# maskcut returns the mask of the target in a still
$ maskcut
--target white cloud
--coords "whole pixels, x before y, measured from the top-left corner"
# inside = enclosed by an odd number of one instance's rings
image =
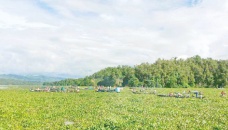
[[[16,29],[20,30],[34,28],[39,28],[37,29],[44,28],[54,28],[52,29],[56,28],[55,26],[44,23],[38,22],[30,22],[23,17],[18,16],[16,15],[12,15],[7,13],[0,10],[0,28],[5,29]]]
[[[159,58],[168,58],[177,57],[184,58],[196,55],[200,55],[204,57],[210,57],[218,59],[228,59],[227,51],[228,19],[228,2],[225,0],[216,1],[210,0],[163,0],[159,1],[155,0],[110,0],[106,1],[100,0],[76,0],[78,1],[70,0],[66,1],[58,0],[47,0],[35,1],[26,0],[22,1],[0,1],[0,46],[1,44],[0,69],[0,73],[63,73],[84,76],[90,74],[108,66],[126,65],[134,65],[143,62],[153,62]]]

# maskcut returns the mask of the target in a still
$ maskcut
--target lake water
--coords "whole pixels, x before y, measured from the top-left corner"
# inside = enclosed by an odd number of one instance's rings
[[[0,89],[7,89],[8,87],[8,85],[0,85]]]

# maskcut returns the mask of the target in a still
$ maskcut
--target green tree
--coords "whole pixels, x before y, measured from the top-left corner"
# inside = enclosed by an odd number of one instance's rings
[[[129,82],[129,86],[132,87],[137,87],[139,85],[139,81],[138,78],[134,77],[130,78]]]

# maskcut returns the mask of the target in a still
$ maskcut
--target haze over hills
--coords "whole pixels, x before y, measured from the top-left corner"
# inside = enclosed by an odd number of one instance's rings
[[[50,82],[59,81],[65,79],[64,77],[56,77],[52,76],[36,75],[24,75],[8,74],[0,74],[0,85],[29,85],[42,84],[44,82]]]

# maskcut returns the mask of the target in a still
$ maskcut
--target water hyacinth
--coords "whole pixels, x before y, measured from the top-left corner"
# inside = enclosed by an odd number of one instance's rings
[[[0,129],[228,129],[228,108],[228,102],[227,97],[220,97],[219,92],[221,90],[213,89],[199,89],[203,91],[207,98],[199,99],[194,97],[188,98],[161,97],[151,94],[133,94],[127,87],[120,93],[110,93],[106,92],[100,93],[88,90],[83,90],[78,93],[60,93],[56,92],[50,93],[34,92],[30,92],[26,89],[13,90],[9,89],[0,90]],[[159,94],[185,90],[176,88],[177,89],[157,89],[157,93]]]

